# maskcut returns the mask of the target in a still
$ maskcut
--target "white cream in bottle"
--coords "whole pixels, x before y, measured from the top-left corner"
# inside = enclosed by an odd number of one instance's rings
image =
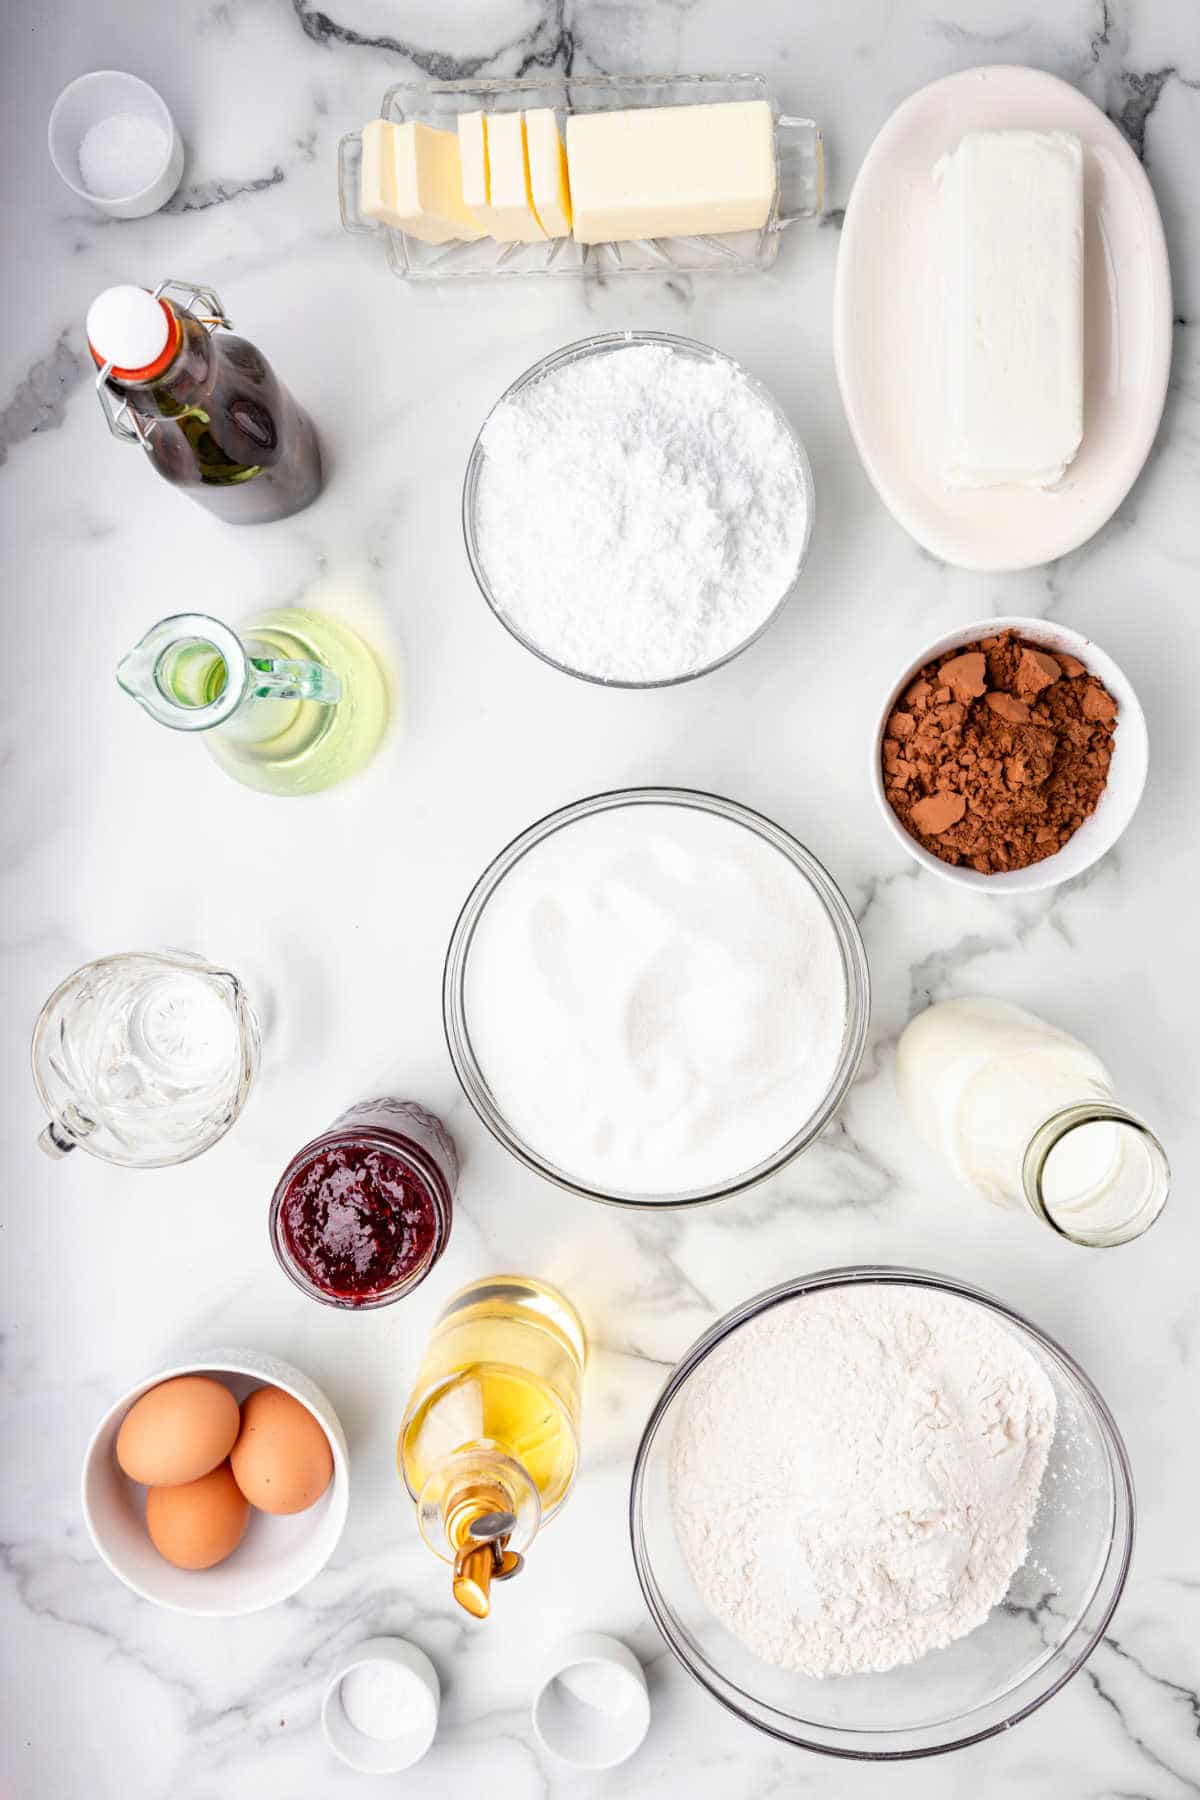
[[[1165,1156],[1151,1131],[1116,1102],[1111,1077],[1101,1060],[1081,1041],[1025,1010],[996,999],[969,997],[934,1004],[908,1024],[897,1046],[896,1079],[901,1100],[914,1127],[967,1184],[998,1205],[1030,1207],[1057,1230],[1082,1243],[1111,1244],[1136,1236],[1158,1217],[1170,1179]]]

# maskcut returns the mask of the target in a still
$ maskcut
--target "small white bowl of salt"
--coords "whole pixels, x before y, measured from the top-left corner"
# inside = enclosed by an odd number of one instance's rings
[[[157,212],[176,191],[183,173],[184,147],[169,109],[154,88],[134,75],[122,71],[106,70],[88,73],[71,82],[59,96],[51,112],[48,130],[49,153],[58,175],[72,192],[111,217],[131,219]]]
[[[601,1633],[582,1632],[567,1639],[544,1659],[532,1709],[533,1734],[545,1750],[577,1770],[594,1772],[614,1768],[628,1759],[641,1746],[650,1722],[650,1706],[645,1675],[634,1654],[621,1641]]]
[[[328,1683],[322,1709],[322,1727],[328,1745],[344,1764],[362,1773],[396,1773],[411,1767],[427,1753],[436,1734],[440,1701],[440,1684],[435,1668],[423,1651],[403,1639],[383,1636],[365,1641],[341,1657]]]

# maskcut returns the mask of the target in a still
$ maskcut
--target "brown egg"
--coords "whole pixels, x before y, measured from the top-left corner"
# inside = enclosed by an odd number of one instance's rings
[[[323,1428],[305,1406],[282,1390],[269,1386],[256,1389],[241,1404],[241,1428],[230,1456],[233,1473],[242,1492],[254,1507],[272,1514],[294,1514],[311,1506],[326,1489],[333,1475],[332,1453]]]
[[[197,1479],[180,1485],[151,1488],[147,1496],[146,1525],[154,1546],[167,1561],[182,1569],[197,1570],[208,1569],[228,1557],[241,1541],[249,1518],[249,1504],[234,1479],[227,1461]]]
[[[229,1454],[238,1432],[241,1417],[235,1397],[221,1382],[206,1376],[181,1376],[161,1383],[140,1397],[123,1419],[116,1442],[117,1462],[132,1480],[155,1488],[193,1482],[218,1466]]]

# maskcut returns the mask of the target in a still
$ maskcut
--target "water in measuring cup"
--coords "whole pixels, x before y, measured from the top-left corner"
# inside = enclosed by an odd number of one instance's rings
[[[240,1109],[257,1061],[257,1025],[235,978],[202,962],[146,954],[108,958],[82,971],[49,1003],[54,1015],[40,1027],[35,1046],[35,1069],[54,1118],[68,1136],[101,1157],[131,1166],[180,1162],[208,1147],[228,1128]]]

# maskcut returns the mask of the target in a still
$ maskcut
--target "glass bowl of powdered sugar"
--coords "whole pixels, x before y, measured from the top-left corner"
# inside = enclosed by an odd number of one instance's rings
[[[480,590],[497,618],[521,644],[558,670],[601,685],[649,689],[694,679],[731,661],[763,633],[793,592],[806,558],[813,525],[814,493],[808,454],[769,391],[731,358],[703,343],[649,330],[606,333],[570,345],[541,360],[508,389],[489,414],[472,449],[464,482],[463,523],[468,556]]]
[[[794,1279],[751,1299],[720,1320],[681,1360],[652,1411],[635,1460],[630,1503],[634,1561],[648,1606],[677,1659],[729,1710],[768,1733],[810,1750],[864,1760],[904,1759],[961,1748],[1012,1726],[1056,1694],[1098,1645],[1122,1593],[1134,1539],[1134,1497],[1126,1450],[1108,1409],[1082,1368],[1032,1323],[981,1291],[919,1271],[859,1266]]]

